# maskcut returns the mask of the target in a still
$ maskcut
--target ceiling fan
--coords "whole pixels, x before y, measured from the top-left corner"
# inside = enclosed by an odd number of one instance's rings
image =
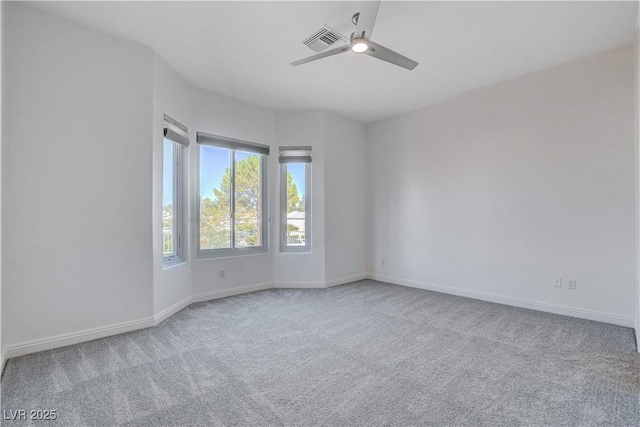
[[[363,53],[373,57],[413,71],[418,63],[383,46],[376,43],[371,40],[372,33],[379,7],[381,1],[363,1],[360,12],[353,15],[352,20],[355,26],[355,30],[351,35],[349,45],[333,49],[302,59],[292,62],[291,65],[296,66],[338,54],[350,51],[359,54]]]

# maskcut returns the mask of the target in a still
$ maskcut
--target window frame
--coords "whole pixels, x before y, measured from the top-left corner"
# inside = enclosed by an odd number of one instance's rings
[[[305,242],[304,246],[289,246],[286,244],[287,240],[287,191],[288,184],[287,179],[288,163],[280,163],[280,245],[280,251],[283,253],[308,253],[312,252],[312,238],[311,205],[311,162],[303,162],[305,166]]]
[[[186,215],[186,195],[187,191],[186,186],[186,157],[187,147],[166,136],[163,139],[163,154],[165,141],[170,141],[173,145],[173,197],[172,202],[173,208],[174,248],[174,254],[164,256],[164,226],[163,229],[163,265],[164,269],[186,262],[186,248],[187,244],[186,239],[187,234],[186,230],[187,226],[185,221]],[[164,176],[163,178],[163,194],[164,192]],[[164,155],[163,157],[163,172],[164,170]],[[164,203],[162,208],[164,211]]]
[[[243,247],[236,247],[236,235],[235,230],[236,226],[235,209],[235,165],[236,151],[249,152],[241,146],[232,148],[227,145],[229,141],[244,144],[248,147],[253,143],[205,134],[198,132],[198,147],[196,171],[197,175],[196,180],[196,259],[211,259],[229,257],[253,255],[268,253],[269,249],[269,228],[270,218],[269,214],[268,179],[268,153],[251,152],[260,156],[260,169],[261,215],[260,220],[261,246]],[[231,235],[230,248],[208,249],[201,249],[200,245],[201,201],[201,189],[200,174],[202,165],[201,160],[201,146],[210,146],[230,150],[230,173],[231,177],[230,188],[230,202],[231,206],[230,219]],[[200,140],[201,135],[206,135],[208,141],[204,142]],[[221,142],[219,144],[213,141],[214,137]]]

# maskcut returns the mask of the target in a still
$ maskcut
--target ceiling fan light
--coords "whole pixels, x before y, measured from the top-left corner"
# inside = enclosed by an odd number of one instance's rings
[[[366,52],[369,48],[369,47],[368,43],[364,40],[356,40],[358,41],[354,41],[351,45],[351,50],[356,53],[362,53]]]

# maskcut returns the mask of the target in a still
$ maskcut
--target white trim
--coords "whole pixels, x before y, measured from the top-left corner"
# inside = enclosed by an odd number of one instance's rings
[[[370,276],[366,273],[361,273],[352,275],[326,281],[283,281],[273,282],[273,288],[294,289],[322,289],[340,285],[357,281],[366,279]]]
[[[325,281],[279,281],[277,282],[273,282],[273,288],[292,289],[323,289],[327,286]]]
[[[149,327],[154,326],[155,322],[153,317],[150,317],[127,322],[119,323],[103,327],[93,328],[71,333],[62,334],[46,338],[31,340],[11,345],[7,347],[5,357],[8,359],[28,354],[70,345],[93,340]]]
[[[158,325],[168,318],[185,308],[192,303],[192,298],[193,297],[189,296],[184,299],[178,302],[154,315],[154,324]]]
[[[602,312],[555,304],[547,303],[484,292],[458,288],[442,285],[375,274],[370,274],[369,278],[383,282],[410,287],[433,291],[492,302],[502,304],[529,309],[574,317],[618,325],[633,328],[635,327],[634,319],[609,313]]]
[[[287,210],[288,194],[287,196],[288,186],[288,181],[287,176],[289,168],[288,163],[280,163],[280,236],[279,243],[280,253],[284,254],[297,253],[309,253],[313,250],[312,239],[312,213],[311,180],[312,176],[311,167],[311,161],[309,157],[309,162],[304,162],[305,168],[304,172],[305,176],[305,216],[304,220],[305,228],[305,244],[302,246],[287,246],[287,226],[288,222],[287,218],[288,214]]]
[[[636,215],[636,221],[640,220],[639,189],[640,141],[640,123],[639,119],[640,109],[640,76],[637,74],[640,69],[640,6],[637,11],[636,21],[635,48],[634,80],[635,86],[635,103],[634,107],[635,111],[634,117],[635,121],[635,142],[634,146],[635,152],[635,175],[636,183],[635,187]],[[636,340],[636,349],[640,354],[640,259],[638,258],[640,246],[640,222],[636,222],[636,302],[635,336]]]
[[[64,334],[38,339],[23,342],[8,346],[2,354],[1,367],[3,368],[6,360],[24,355],[85,342],[110,336],[155,326],[159,324],[174,314],[185,308],[194,302],[199,302],[267,289],[273,288],[272,282],[252,285],[190,296],[159,312],[155,316],[132,321],[119,323],[103,327],[88,329],[77,332]]]
[[[78,332],[63,334],[45,338],[27,341],[8,346],[2,355],[1,366],[3,367],[6,360],[23,355],[85,342],[110,336],[155,326],[159,324],[174,314],[185,308],[193,302],[197,302],[220,298],[259,290],[268,289],[273,287],[271,283],[267,283],[200,294],[188,297],[150,317],[128,322],[124,322],[103,327],[83,330]]]
[[[536,310],[609,323],[633,328],[635,324],[634,319],[606,313],[504,296],[488,293],[380,275],[362,273],[326,281],[268,282],[197,294],[186,298],[150,317],[77,332],[58,335],[46,338],[27,341],[8,346],[4,351],[0,352],[0,373],[8,359],[32,353],[75,344],[155,326],[161,323],[176,313],[193,303],[218,299],[263,290],[278,288],[319,289],[327,288],[366,279],[370,279],[398,285],[428,290]],[[640,343],[640,330],[636,328],[636,338]]]
[[[205,259],[220,259],[238,256],[259,255],[266,255],[270,253],[269,219],[268,215],[263,215],[260,220],[260,230],[262,238],[262,246],[242,247],[237,247],[235,241],[235,162],[236,151],[249,151],[259,155],[260,161],[260,202],[265,212],[269,212],[269,201],[267,195],[269,184],[268,172],[269,168],[269,146],[220,136],[197,132],[197,139],[210,137],[215,138],[219,141],[226,141],[226,145],[216,145],[198,141],[198,146],[196,154],[196,194],[200,194],[200,176],[199,172],[201,167],[201,147],[206,146],[214,146],[230,149],[230,182],[231,230],[231,247],[224,249],[200,249],[200,227],[196,227],[196,260]],[[197,214],[196,223],[200,223],[200,197],[196,197],[196,208]],[[267,148],[265,152],[251,150],[250,146]],[[243,146],[237,144],[248,144]]]
[[[330,280],[325,282],[325,287],[327,288],[340,285],[367,279],[369,274],[363,273],[358,274],[352,275]]]
[[[269,289],[271,289],[274,287],[272,282],[266,282],[264,283],[244,286],[233,288],[202,293],[194,295],[191,298],[192,303],[198,302],[202,302],[236,295],[258,291]]]

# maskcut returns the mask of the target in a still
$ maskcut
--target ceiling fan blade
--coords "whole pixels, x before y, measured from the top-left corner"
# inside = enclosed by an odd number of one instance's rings
[[[320,53],[315,55],[292,62],[291,65],[296,66],[300,65],[317,60],[327,57],[342,53],[350,50],[350,46],[347,45]]]
[[[380,1],[363,1],[361,5],[356,27],[355,34],[355,38],[365,38],[370,40],[380,5]]]
[[[369,41],[370,47],[373,48],[365,52],[366,54],[378,59],[394,64],[409,70],[413,70],[418,64],[418,63],[402,55],[376,43]]]

